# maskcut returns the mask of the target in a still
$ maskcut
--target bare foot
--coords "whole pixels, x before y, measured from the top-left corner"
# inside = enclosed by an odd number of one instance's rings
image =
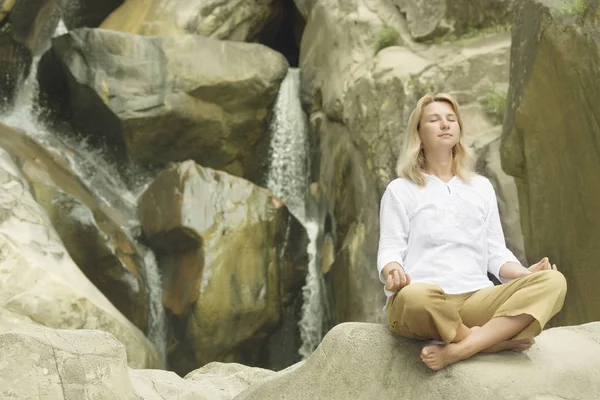
[[[488,353],[492,353],[504,351],[513,351],[520,352],[530,349],[535,342],[535,339],[525,339],[521,340],[510,340],[502,342],[481,352]]]
[[[430,345],[423,348],[421,352],[421,359],[430,369],[434,370],[438,370],[443,368],[448,365],[458,361],[460,361],[460,359],[454,351],[456,344],[450,344],[448,345]]]
[[[431,370],[440,370],[446,366],[459,361],[463,359],[460,354],[459,350],[460,344],[458,343],[452,343],[448,345],[443,345],[433,344],[424,347],[421,352],[421,359]],[[493,353],[507,350],[520,352],[529,349],[535,343],[535,339],[525,339],[521,340],[508,340],[500,343],[487,349],[482,351],[484,353]],[[475,326],[470,328],[472,332],[480,328],[481,327]]]
[[[428,345],[423,348],[421,352],[421,359],[431,370],[439,370],[452,363],[460,361],[460,358],[455,350],[455,343],[448,344],[450,345],[436,344]],[[469,327],[470,330],[466,336],[470,335],[470,334],[481,327],[478,326]]]

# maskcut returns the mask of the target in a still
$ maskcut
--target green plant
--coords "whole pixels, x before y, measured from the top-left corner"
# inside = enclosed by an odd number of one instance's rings
[[[575,0],[570,6],[559,8],[552,9],[552,14],[556,16],[578,16],[583,14],[587,8],[589,4],[589,0]]]
[[[398,40],[400,36],[398,31],[394,28],[387,26],[383,26],[377,33],[375,41],[375,53],[377,53],[383,49],[397,44]]]
[[[506,109],[506,105],[507,93],[502,91],[497,91],[493,90],[487,93],[483,101],[483,106],[486,113],[497,123],[502,123]]]

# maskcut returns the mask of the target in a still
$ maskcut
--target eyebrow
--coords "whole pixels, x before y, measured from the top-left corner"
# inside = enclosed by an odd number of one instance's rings
[[[434,113],[432,114],[426,114],[426,117],[438,116],[438,117],[442,115],[438,113]],[[444,115],[448,116],[456,116],[456,114],[454,113],[448,113]]]

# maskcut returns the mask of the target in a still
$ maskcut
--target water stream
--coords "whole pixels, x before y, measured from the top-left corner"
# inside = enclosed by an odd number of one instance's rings
[[[23,78],[12,109],[0,115],[0,121],[5,124],[22,130],[45,148],[57,153],[68,162],[70,168],[104,206],[117,209],[125,216],[122,227],[144,258],[143,266],[150,296],[150,309],[149,326],[147,335],[150,341],[154,343],[161,357],[165,360],[166,344],[166,318],[162,300],[162,289],[161,276],[153,252],[135,240],[140,230],[140,222],[136,212],[139,187],[133,188],[122,179],[115,166],[109,163],[101,150],[88,146],[84,141],[80,141],[58,134],[47,127],[40,118],[41,110],[36,102],[38,94],[37,74],[39,57],[33,60],[29,75]],[[67,29],[61,20],[53,37],[67,33]],[[86,225],[90,223],[87,213],[82,213],[80,222]]]
[[[292,215],[299,220],[307,231],[309,242],[307,249],[309,258],[308,273],[305,284],[302,289],[303,300],[301,318],[298,324],[302,343],[298,353],[304,358],[308,357],[322,340],[330,315],[330,308],[326,293],[326,287],[319,266],[318,242],[321,231],[320,220],[317,209],[309,203],[315,200],[309,195],[310,175],[310,146],[308,121],[301,104],[300,95],[300,70],[292,67],[282,83],[274,108],[274,114],[270,128],[269,170],[267,176],[267,188],[284,201]]]

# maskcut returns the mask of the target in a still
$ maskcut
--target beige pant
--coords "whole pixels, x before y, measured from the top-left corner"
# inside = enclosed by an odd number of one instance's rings
[[[388,298],[387,305],[388,324],[393,332],[402,336],[415,339],[430,339],[441,340],[447,344],[453,340],[461,323],[468,327],[481,326],[494,317],[528,314],[535,318],[534,322],[513,338],[514,340],[530,338],[538,335],[550,318],[560,311],[563,305],[567,289],[565,277],[559,271],[541,271],[503,284],[464,294],[447,295],[438,285],[415,283],[408,285],[392,296]]]

